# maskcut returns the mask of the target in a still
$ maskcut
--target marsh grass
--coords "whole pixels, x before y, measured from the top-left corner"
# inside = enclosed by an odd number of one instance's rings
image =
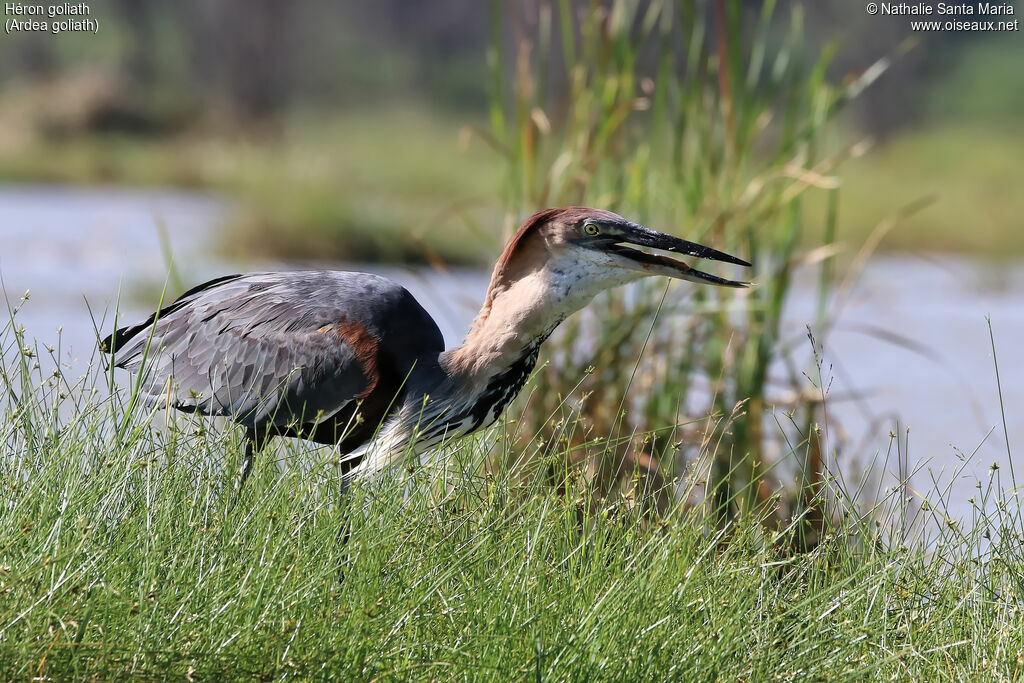
[[[403,679],[743,679],[900,678],[1017,680],[1024,669],[1024,563],[1019,509],[994,470],[971,522],[941,524],[936,538],[905,531],[905,486],[841,502],[842,516],[826,516],[820,540],[809,552],[793,552],[786,529],[769,530],[756,510],[723,530],[702,512],[676,504],[654,520],[622,500],[593,506],[579,472],[569,469],[554,491],[547,480],[491,471],[485,464],[492,447],[517,448],[496,429],[447,447],[447,457],[354,491],[345,506],[353,521],[348,545],[336,541],[346,513],[339,507],[335,454],[282,441],[262,456],[240,502],[232,508],[230,492],[241,456],[239,429],[138,406],[131,389],[119,389],[97,362],[77,381],[60,365],[50,371],[47,350],[21,336],[13,321],[0,333],[2,396],[0,411],[0,676],[10,679],[217,677]],[[834,498],[849,492],[828,474],[822,484]],[[569,446],[554,443],[549,456],[565,463]],[[921,514],[943,515],[942,495]]]

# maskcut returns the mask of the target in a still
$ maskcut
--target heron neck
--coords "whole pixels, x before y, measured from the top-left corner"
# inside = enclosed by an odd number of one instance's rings
[[[492,424],[522,388],[534,367],[541,345],[564,318],[587,303],[597,290],[567,285],[555,274],[542,269],[510,281],[496,271],[484,303],[463,343],[438,356],[439,377],[432,368],[423,378],[413,382],[419,389],[409,393],[399,414],[368,447],[368,454],[359,471],[377,471],[407,451],[410,433],[418,433],[413,450],[418,453],[428,450],[447,438],[465,435]]]
[[[484,304],[462,344],[442,354],[441,366],[453,380],[472,383],[485,382],[496,375],[501,374],[536,350],[566,316],[578,307],[562,296],[545,271],[541,270],[527,276],[506,287],[492,281]]]

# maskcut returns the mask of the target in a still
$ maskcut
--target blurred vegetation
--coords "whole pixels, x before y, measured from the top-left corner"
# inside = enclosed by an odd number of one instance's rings
[[[496,30],[502,39],[503,79],[515,76],[514,36],[538,31],[527,5],[573,18],[604,13],[615,3],[575,0],[556,12],[551,4],[434,2],[424,6],[391,0],[374,3],[202,1],[96,0],[89,7],[103,22],[99,35],[13,35],[0,42],[0,178],[10,181],[145,184],[213,188],[233,199],[238,209],[224,245],[228,253],[295,259],[487,262],[499,245],[493,227],[502,207],[495,180],[503,168],[500,155],[486,153],[486,138],[465,133],[482,127],[493,82],[483,55]],[[1024,47],[1015,35],[946,33],[912,36],[899,18],[868,17],[859,5],[832,0],[806,4],[802,59],[828,46],[834,53],[826,74],[834,83],[857,75],[883,53],[896,55],[887,74],[850,106],[841,121],[842,138],[873,137],[876,151],[852,163],[845,178],[840,239],[858,245],[885,219],[921,197],[934,197],[936,203],[902,223],[881,242],[886,248],[926,248],[1003,255],[1024,249],[1018,194],[1003,190],[1024,181],[1019,165],[1007,162],[1008,152],[1021,139],[1019,58]],[[539,86],[546,98],[569,92],[572,80],[557,35]],[[653,42],[635,54],[637,78],[681,76],[688,67],[684,53],[663,71]],[[765,6],[761,0],[734,3],[740,22],[749,30]],[[787,23],[776,19],[766,39],[773,46],[786,39]],[[630,3],[631,11],[646,15],[664,3],[648,0]],[[795,1],[781,0],[776,16],[786,16]],[[680,14],[697,6],[680,1]]]
[[[839,214],[842,218],[841,239],[854,248],[886,218],[897,215],[911,203],[921,200],[922,208],[902,217],[882,239],[883,248],[918,253],[930,250],[979,255],[994,259],[1019,258],[1024,252],[1024,195],[1016,190],[1024,183],[1024,167],[1020,162],[1020,150],[1024,149],[1024,126],[995,125],[973,122],[926,127],[916,131],[905,131],[844,166]]]
[[[1017,34],[956,35],[949,38],[966,43],[944,54],[940,44],[921,43],[912,52],[926,56],[933,71],[939,71],[942,77],[910,85],[904,98],[913,100],[914,119],[890,130],[874,131],[872,151],[844,166],[842,198],[840,202],[841,239],[856,246],[882,221],[901,212],[908,204],[923,200],[926,206],[902,218],[882,239],[882,248],[915,252],[934,250],[981,255],[997,259],[1019,257],[1024,251],[1024,196],[1014,189],[1024,183],[1024,167],[1018,162],[1020,149],[1024,149],[1024,120],[1019,113],[1024,105],[1024,74],[1018,67],[1024,54],[1024,43]],[[850,132],[858,129],[848,119],[843,127]],[[902,55],[894,61],[895,69],[908,55]],[[876,84],[886,87],[888,74]]]
[[[768,508],[802,531],[797,542],[815,544],[829,501],[821,495],[826,462],[836,448],[823,437],[828,376],[806,361],[806,348],[819,349],[831,325],[824,311],[839,285],[834,264],[838,185],[834,170],[856,152],[856,146],[828,155],[822,140],[835,115],[885,71],[886,59],[844,84],[831,84],[826,74],[832,52],[805,59],[804,14],[798,6],[788,10],[786,39],[774,41],[775,3],[767,2],[756,24],[746,25],[738,2],[719,0],[690,4],[654,3],[642,12],[625,0],[574,25],[569,2],[553,3],[557,10],[520,23],[537,31],[512,37],[519,46],[514,79],[502,80],[503,69],[494,61],[495,78],[501,85],[490,116],[508,163],[506,184],[510,218],[542,205],[602,205],[655,226],[686,226],[685,236],[752,259],[754,289],[686,287],[687,298],[676,297],[664,282],[644,281],[633,290],[608,292],[585,314],[566,321],[547,344],[557,360],[539,371],[541,391],[531,396],[514,428],[531,463],[547,469],[556,483],[565,464],[548,455],[569,446],[576,466],[587,469],[591,493],[599,499],[618,494],[642,498],[661,511],[678,495],[704,502],[722,521]],[[795,271],[808,266],[817,270],[819,312],[810,343],[794,347],[779,328]],[[540,86],[551,54],[560,48],[572,81],[565,99],[551,96]],[[674,488],[686,466],[704,483],[694,492]],[[655,78],[638,73],[649,45],[657,45]],[[824,211],[807,210],[803,197],[815,193],[825,196]],[[795,486],[779,487],[789,477],[773,469],[796,462]],[[671,72],[681,58],[687,66],[677,79]],[[580,380],[579,367],[600,369]],[[808,234],[810,226],[825,226],[825,234]],[[803,244],[820,247],[809,254]]]
[[[290,260],[482,263],[492,258],[497,239],[491,226],[481,227],[481,219],[498,215],[492,196],[501,176],[498,161],[479,141],[458,143],[463,127],[423,108],[408,107],[380,111],[350,111],[341,117],[296,116],[286,121],[273,141],[244,136],[188,134],[146,142],[120,134],[91,135],[63,140],[38,140],[21,145],[16,152],[0,155],[0,178],[11,181],[78,183],[112,183],[216,190],[232,201],[229,224],[216,238],[223,252],[232,256]]]

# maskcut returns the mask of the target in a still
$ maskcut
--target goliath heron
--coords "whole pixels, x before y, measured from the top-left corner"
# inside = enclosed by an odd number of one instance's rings
[[[647,276],[659,275],[722,286],[741,287],[746,284],[704,273],[672,258],[634,249],[630,245],[750,266],[748,262],[714,249],[650,230],[608,211],[577,207],[542,210],[528,219],[509,242],[495,266],[485,300],[462,345],[446,351],[438,326],[407,290],[382,276],[340,271],[272,272],[225,276],[199,285],[139,324],[120,328],[100,344],[117,366],[142,375],[141,393],[152,404],[166,403],[181,411],[228,417],[246,428],[246,451],[235,495],[250,472],[253,456],[271,436],[298,437],[338,447],[342,455],[343,492],[353,479],[371,476],[396,464],[405,453],[422,454],[449,438],[461,437],[492,424],[523,387],[537,360],[539,348],[561,321],[588,303],[598,292]]]

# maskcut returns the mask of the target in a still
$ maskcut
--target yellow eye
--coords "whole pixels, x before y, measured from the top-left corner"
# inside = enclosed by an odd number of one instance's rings
[[[595,224],[591,223],[587,223],[584,227],[584,231],[587,235],[594,236],[598,235],[600,232],[600,228]]]

